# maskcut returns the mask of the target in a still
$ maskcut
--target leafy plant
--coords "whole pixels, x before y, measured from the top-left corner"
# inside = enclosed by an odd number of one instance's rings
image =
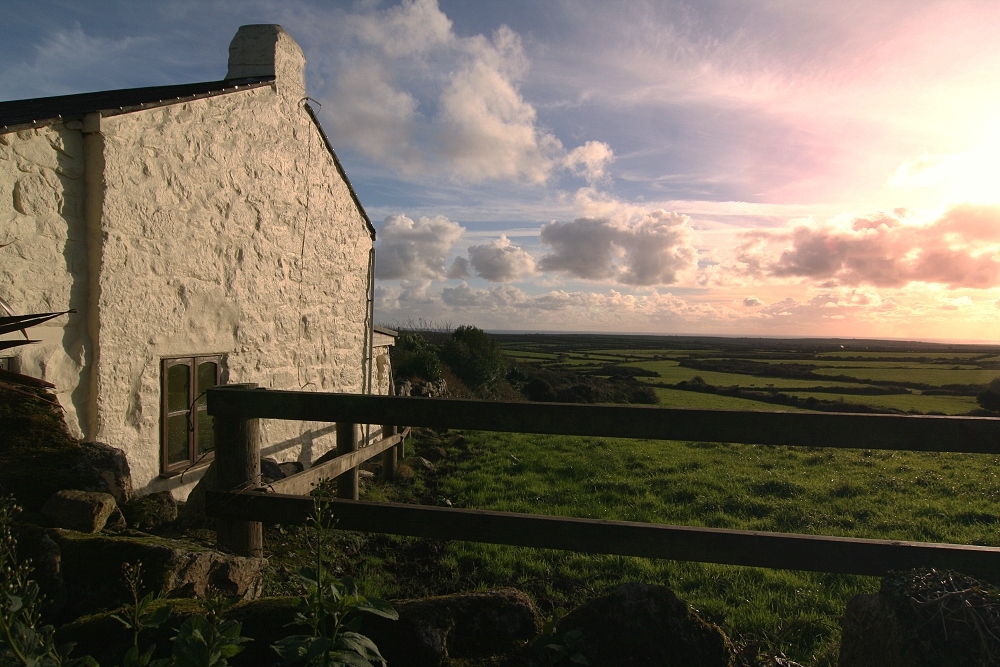
[[[172,605],[165,605],[149,610],[158,597],[153,591],[140,598],[142,562],[138,562],[134,565],[127,563],[123,565],[123,576],[132,596],[132,604],[123,615],[112,614],[112,617],[133,633],[133,643],[124,656],[123,667],[146,667],[150,662],[156,646],[152,645],[144,652],[140,654],[139,643],[139,636],[144,629],[156,629],[168,620],[173,610]]]
[[[54,628],[50,625],[39,626],[42,599],[37,582],[30,579],[32,569],[29,561],[19,561],[16,552],[17,542],[12,529],[14,519],[20,510],[11,496],[2,496],[0,500],[0,663],[3,667],[19,665],[27,667],[63,667],[78,666],[97,667],[97,663],[90,656],[74,659],[68,658],[74,644],[56,646],[54,642]]]
[[[581,653],[577,649],[583,637],[583,633],[577,629],[571,630],[561,634],[558,629],[558,621],[567,614],[564,608],[558,607],[546,621],[540,634],[531,643],[532,647],[546,659],[549,665],[557,665],[567,660],[574,664],[589,665],[589,660]]]
[[[394,620],[398,620],[398,614],[386,601],[362,596],[351,577],[332,578],[325,561],[325,533],[333,518],[328,504],[317,498],[312,523],[314,527],[311,546],[315,560],[314,567],[303,568],[300,576],[307,592],[302,599],[302,606],[293,624],[309,626],[313,632],[308,635],[291,635],[271,645],[286,665],[373,667],[387,664],[374,643],[359,631],[363,612]]]
[[[208,596],[204,603],[207,613],[203,615],[192,615],[185,620],[174,639],[172,654],[170,658],[154,661],[151,667],[227,667],[229,659],[243,650],[243,645],[253,639],[241,636],[242,628],[240,623],[232,619],[226,619],[225,614],[235,601],[219,595]]]
[[[472,389],[493,388],[505,379],[510,367],[510,362],[497,341],[476,326],[464,325],[457,328],[441,350],[441,357],[461,380]]]

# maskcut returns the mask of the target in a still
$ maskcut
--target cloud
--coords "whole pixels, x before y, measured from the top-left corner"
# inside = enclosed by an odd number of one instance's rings
[[[469,278],[471,275],[469,263],[469,259],[459,256],[454,258],[450,269],[449,269],[447,277],[450,279],[462,279]]]
[[[922,225],[891,214],[879,214],[855,219],[848,225],[800,226],[785,234],[761,232],[746,235],[737,250],[737,258],[750,274],[830,280],[843,285],[873,285],[879,287],[898,287],[916,282],[943,284],[950,288],[988,288],[1000,285],[1000,206],[983,206],[966,204],[951,208],[936,219]],[[790,244],[775,258],[767,254],[766,247],[770,241],[784,241]]]
[[[465,231],[462,226],[442,216],[432,218],[422,217],[416,222],[402,214],[386,217],[379,234],[376,276],[381,279],[423,279],[434,280],[446,277],[446,260],[452,248]]]
[[[520,96],[515,84],[528,68],[518,35],[506,26],[501,26],[490,41],[480,35],[467,41],[468,54],[462,67],[451,76],[440,97],[438,118],[440,149],[449,162],[456,180],[475,182],[490,179],[520,180],[540,184],[545,182],[551,173],[556,156],[563,151],[562,144],[552,135],[536,128],[536,110]]]
[[[542,227],[541,241],[552,248],[552,252],[542,257],[538,264],[540,270],[561,272],[574,277],[592,280],[614,280],[621,283],[635,285],[673,284],[680,280],[680,274],[694,267],[697,253],[693,246],[688,216],[656,209],[628,222],[604,218],[580,218],[568,223],[551,222]]]
[[[590,141],[574,149],[567,154],[563,161],[563,165],[575,174],[583,177],[591,184],[607,179],[608,175],[606,169],[608,165],[614,160],[614,153],[607,143],[596,141]]]
[[[756,297],[752,296],[749,296],[743,299],[743,305],[747,307],[755,307],[760,306],[764,304],[764,302]]]
[[[409,93],[397,89],[389,82],[387,69],[376,60],[360,58],[341,72],[336,82],[333,107],[333,112],[329,117],[334,134],[343,142],[368,157],[388,163],[404,171],[417,170],[422,160],[412,140],[417,107],[417,100]]]
[[[498,239],[485,245],[475,245],[468,248],[469,261],[478,276],[492,282],[508,282],[519,279],[534,272],[535,263],[531,255],[522,248],[513,245],[504,234]]]
[[[437,0],[403,0],[402,4],[377,13],[348,15],[345,19],[349,32],[364,44],[376,47],[389,56],[398,58],[422,55],[435,48],[454,41],[451,20],[439,9]]]

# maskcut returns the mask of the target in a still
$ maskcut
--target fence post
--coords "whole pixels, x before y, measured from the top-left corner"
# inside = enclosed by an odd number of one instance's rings
[[[260,431],[258,419],[247,419],[240,416],[214,415],[216,489],[222,491],[249,491],[260,487]],[[263,553],[262,523],[257,521],[217,519],[217,541],[219,546],[239,556],[261,557]],[[246,388],[255,388],[257,384],[243,384],[234,386]]]
[[[382,463],[383,479],[387,481],[393,480],[396,475],[397,453],[397,445],[385,450],[382,455]],[[385,425],[382,428],[382,434],[383,438],[391,437],[397,433],[397,427]]]
[[[336,447],[337,455],[341,456],[356,451],[358,447],[357,429],[355,423],[345,423],[337,422],[336,427]],[[359,496],[358,491],[358,468],[355,467],[337,477],[337,497],[357,500]]]
[[[399,443],[395,446],[397,460],[401,461],[405,459],[405,438],[401,438]],[[402,433],[405,429],[398,426],[394,426],[394,431],[398,433]]]

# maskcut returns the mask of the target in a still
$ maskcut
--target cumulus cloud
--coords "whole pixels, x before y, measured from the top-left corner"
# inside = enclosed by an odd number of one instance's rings
[[[563,165],[575,174],[583,177],[591,184],[607,179],[608,175],[606,170],[608,165],[614,160],[614,154],[610,146],[604,142],[594,141],[590,141],[574,149],[567,154],[563,161]]]
[[[449,269],[447,277],[450,279],[462,279],[469,278],[471,275],[469,262],[467,258],[459,256],[454,258],[450,269]]]
[[[561,168],[592,183],[606,178],[614,154],[606,143],[591,141],[568,152],[559,139],[539,124],[535,107],[522,95],[519,86],[529,72],[529,61],[518,34],[503,24],[489,37],[482,34],[459,37],[435,0],[406,0],[396,7],[346,14],[339,28],[343,40],[324,118],[335,128],[337,139],[362,154],[414,177],[443,174],[463,184],[498,179],[544,185]]]
[[[753,296],[749,296],[743,299],[743,305],[747,307],[755,307],[760,306],[764,304],[764,302],[758,298]]]
[[[386,217],[379,235],[377,277],[383,279],[437,280],[447,276],[446,261],[450,251],[466,230],[462,226],[442,216],[432,218],[422,217],[416,222],[402,214]]]
[[[535,264],[531,255],[522,248],[513,245],[504,234],[499,239],[487,244],[470,246],[468,249],[469,261],[478,276],[492,282],[509,282],[533,273]]]
[[[988,288],[1000,285],[1000,206],[983,206],[966,204],[951,208],[938,218],[924,224],[916,223],[898,215],[880,214],[855,219],[848,225],[799,226],[787,234],[756,233],[747,236],[737,250],[737,256],[749,273],[832,281],[842,285],[873,285],[877,287],[898,287],[915,282],[944,284],[950,288]],[[783,241],[789,244],[776,258],[769,256],[766,249],[771,241]]]
[[[551,222],[541,228],[541,241],[552,248],[552,252],[542,257],[538,265],[541,270],[560,272],[579,278],[594,280],[614,280],[623,284],[642,285],[673,284],[680,280],[680,274],[692,268],[696,262],[697,253],[692,244],[692,236],[688,216],[657,209],[627,221],[604,218],[580,218],[568,223]]]

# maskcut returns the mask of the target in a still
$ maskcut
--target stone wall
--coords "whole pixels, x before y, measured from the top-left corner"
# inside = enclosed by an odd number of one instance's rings
[[[100,363],[96,386],[99,440],[127,450],[136,487],[151,490],[175,486],[177,481],[159,480],[160,361],[163,357],[224,353],[223,377],[228,383],[253,382],[268,388],[355,392],[362,388],[365,351],[366,289],[371,236],[314,123],[298,100],[265,87],[103,119],[105,178],[99,294]],[[335,445],[330,424],[263,423],[264,453],[280,461],[297,459],[308,463]]]
[[[15,356],[22,372],[54,382],[71,433],[78,438],[84,436],[87,400],[84,368],[92,353],[87,333],[85,315],[88,277],[84,209],[84,152],[82,134],[59,124],[0,135],[0,244],[10,244],[0,250],[0,296],[19,314],[77,309],[79,313],[61,317],[29,330],[30,336],[42,343],[0,352],[0,356]],[[24,337],[19,332],[3,338]]]

